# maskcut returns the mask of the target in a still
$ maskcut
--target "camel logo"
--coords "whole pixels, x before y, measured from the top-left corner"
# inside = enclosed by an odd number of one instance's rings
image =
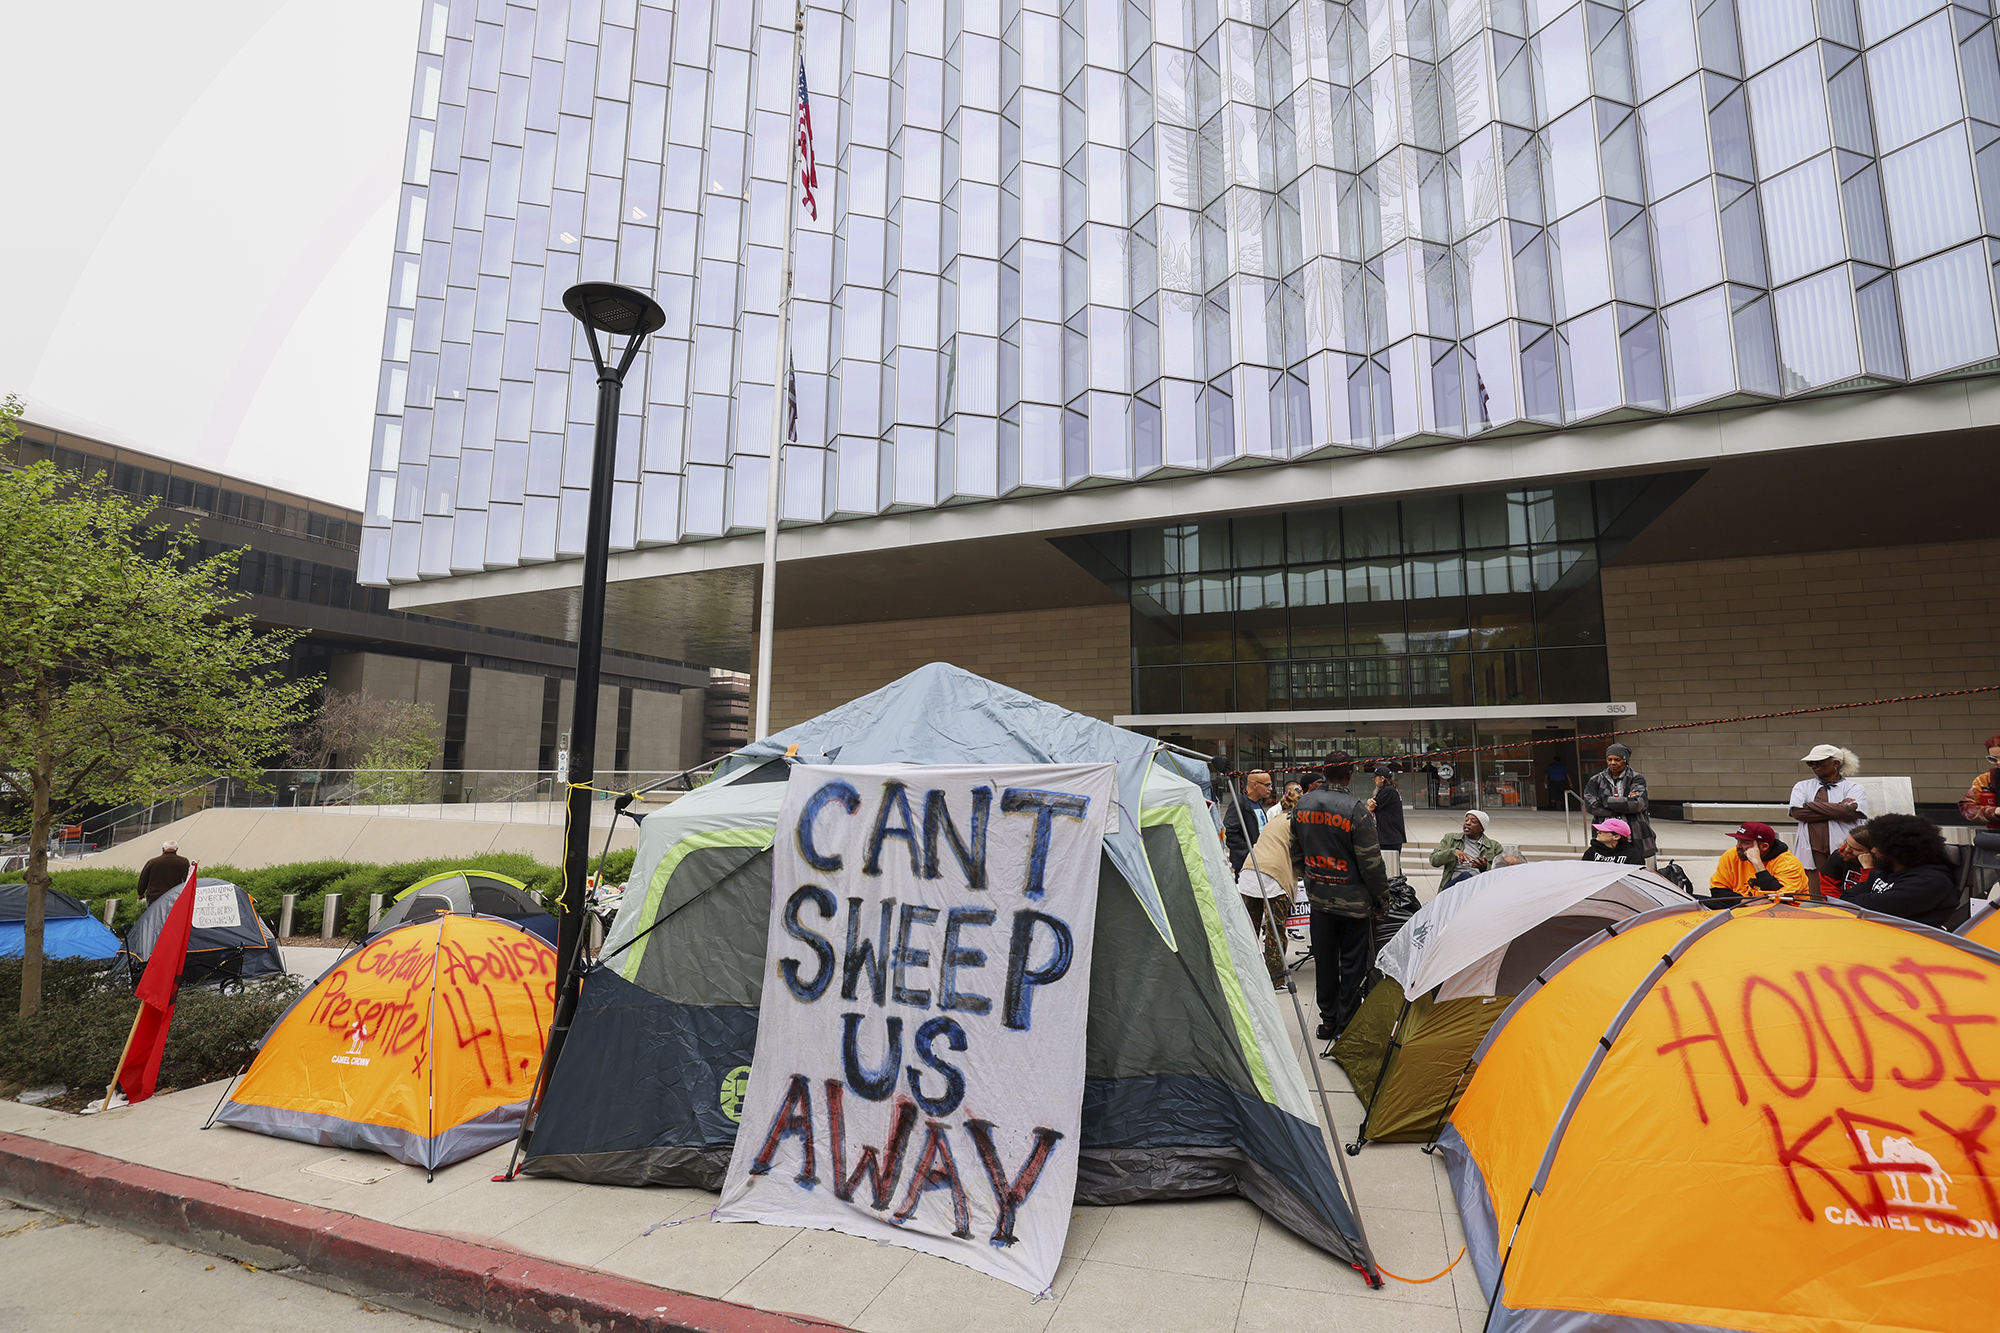
[[[1887,1176],[1890,1184],[1893,1204],[1907,1208],[1922,1208],[1957,1212],[1950,1200],[1949,1189],[1953,1179],[1932,1154],[1920,1147],[1910,1138],[1884,1134],[1879,1152],[1875,1147],[1866,1129],[1857,1126],[1855,1132],[1869,1166]],[[1913,1198],[1912,1177],[1919,1178],[1928,1189],[1928,1198],[1920,1204]]]
[[[348,1047],[345,1053],[333,1055],[330,1059],[331,1063],[358,1066],[367,1066],[371,1064],[371,1059],[360,1054],[361,1050],[371,1034],[361,1020],[357,1020],[347,1028],[346,1037]]]

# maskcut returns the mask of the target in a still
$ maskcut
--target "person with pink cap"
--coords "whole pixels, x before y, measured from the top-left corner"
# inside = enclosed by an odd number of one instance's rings
[[[1632,838],[1631,827],[1625,819],[1613,817],[1592,825],[1593,837],[1580,859],[1589,862],[1603,862],[1630,865],[1643,865],[1645,859]]]

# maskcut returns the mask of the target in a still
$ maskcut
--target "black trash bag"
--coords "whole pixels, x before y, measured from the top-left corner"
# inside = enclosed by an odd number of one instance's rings
[[[1375,921],[1375,948],[1378,953],[1389,943],[1421,905],[1418,896],[1405,877],[1398,875],[1388,880],[1388,905],[1383,915]]]

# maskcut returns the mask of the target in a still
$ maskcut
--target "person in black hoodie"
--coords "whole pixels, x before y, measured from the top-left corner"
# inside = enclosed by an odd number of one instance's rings
[[[1900,917],[1943,929],[1957,909],[1960,895],[1951,873],[1941,832],[1928,820],[1912,814],[1884,814],[1869,820],[1866,827],[1875,847],[1871,855],[1864,852],[1864,864],[1872,863],[1873,873],[1867,881],[1848,891],[1843,901],[1861,909]]]
[[[1594,836],[1579,859],[1588,862],[1603,862],[1630,865],[1644,865],[1644,859],[1632,839],[1630,825],[1624,819],[1610,818],[1592,826]]]
[[[1407,839],[1403,802],[1390,768],[1385,765],[1373,769],[1375,787],[1373,796],[1365,804],[1374,815],[1387,874],[1392,878],[1401,874],[1400,856]]]

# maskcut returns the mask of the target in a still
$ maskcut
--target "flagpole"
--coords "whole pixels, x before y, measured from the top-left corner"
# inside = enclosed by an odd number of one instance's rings
[[[769,735],[775,625],[775,596],[778,530],[780,521],[781,465],[789,402],[789,306],[792,284],[796,205],[795,195],[799,171],[799,138],[803,125],[798,97],[792,97],[786,194],[784,241],[781,265],[779,324],[773,385],[771,446],[769,456],[762,569],[753,740]],[[804,13],[804,0],[797,0],[790,75],[802,81],[801,54]]]

